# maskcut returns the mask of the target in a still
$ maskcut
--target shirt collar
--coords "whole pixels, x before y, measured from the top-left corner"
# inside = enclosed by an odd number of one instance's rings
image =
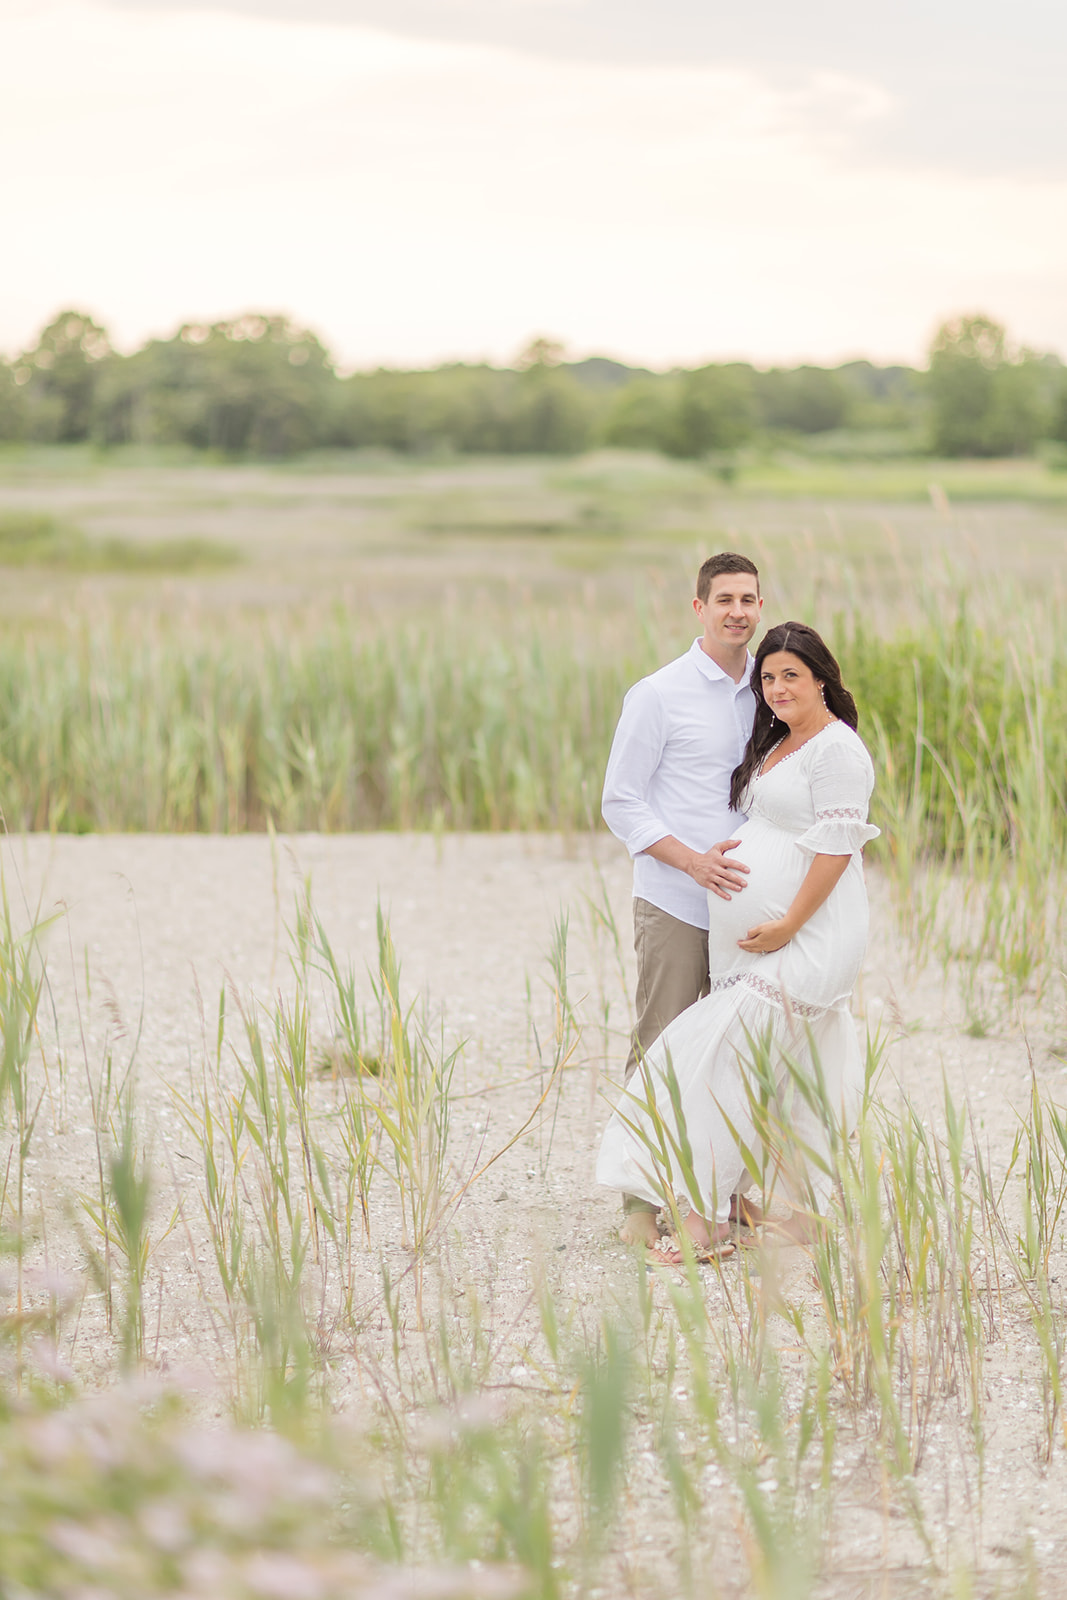
[[[735,684],[733,679],[702,649],[701,637],[697,637],[693,642],[689,653],[701,673],[711,681],[726,680],[736,691],[749,686],[755,662],[751,652],[747,653],[748,670],[740,682]]]

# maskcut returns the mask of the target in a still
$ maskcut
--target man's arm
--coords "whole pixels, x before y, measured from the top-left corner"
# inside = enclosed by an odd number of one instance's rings
[[[648,846],[668,834],[668,829],[649,804],[647,798],[652,778],[661,758],[667,737],[667,720],[659,696],[645,680],[633,687],[626,696],[613,741],[605,775],[601,814],[614,835],[624,843],[632,857],[644,852]]]
[[[723,841],[706,852],[695,851],[670,834],[662,820],[657,817],[646,799],[651,779],[659,763],[666,740],[667,723],[658,694],[643,680],[626,695],[608,761],[603,792],[602,814],[612,832],[625,844],[632,858],[643,852],[691,876],[700,886],[727,900],[744,888],[748,868],[741,863],[725,861],[723,852],[737,846],[738,840]]]

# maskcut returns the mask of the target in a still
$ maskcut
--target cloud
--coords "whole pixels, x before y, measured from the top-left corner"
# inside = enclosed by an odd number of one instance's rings
[[[768,359],[850,353],[916,355],[938,313],[980,304],[1010,318],[1015,335],[1037,344],[1067,344],[1067,315],[1060,291],[1067,254],[1067,184],[1038,175],[1024,183],[862,161],[856,140],[894,115],[895,100],[876,80],[818,70],[785,86],[750,68],[557,61],[495,46],[444,43],[349,26],[276,22],[221,12],[125,11],[84,0],[39,0],[33,7],[0,2],[7,44],[0,80],[0,137],[9,156],[0,184],[6,216],[18,219],[8,244],[2,344],[12,348],[61,303],[89,304],[128,343],[189,317],[217,316],[252,305],[284,308],[318,328],[347,362],[415,362],[462,354],[510,355],[534,330],[657,364],[734,353]]]
[[[502,46],[552,59],[606,64],[736,66],[754,70],[782,89],[817,71],[875,80],[895,103],[894,114],[871,124],[858,141],[869,156],[920,167],[931,165],[973,174],[1067,174],[1067,142],[1062,111],[1062,63],[1067,47],[1067,9],[1051,0],[1017,0],[1009,9],[995,0],[899,0],[891,9],[858,6],[851,0],[757,0],[729,7],[713,0],[637,0],[218,0],[219,6],[242,15],[378,27],[407,37]],[[137,11],[186,8],[197,0],[119,0]]]

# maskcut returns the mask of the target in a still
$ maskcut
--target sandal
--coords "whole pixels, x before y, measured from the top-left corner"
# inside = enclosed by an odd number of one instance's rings
[[[683,1245],[676,1234],[663,1236],[648,1252],[648,1259],[658,1265],[677,1266],[684,1265]],[[734,1238],[726,1237],[721,1240],[710,1242],[706,1245],[699,1245],[694,1241],[690,1241],[696,1263],[706,1265],[727,1259],[735,1253],[737,1247]]]

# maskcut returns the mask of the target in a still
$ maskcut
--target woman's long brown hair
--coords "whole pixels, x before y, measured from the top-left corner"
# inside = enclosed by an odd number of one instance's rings
[[[815,678],[823,684],[825,701],[829,711],[853,729],[859,724],[855,700],[842,683],[839,664],[819,634],[812,628],[800,622],[790,621],[776,625],[768,631],[758,648],[750,682],[756,699],[756,709],[752,732],[740,764],[731,775],[730,802],[733,809],[741,810],[743,797],[753,776],[767,754],[788,732],[786,725],[778,720],[764,699],[762,687],[762,665],[767,656],[784,650],[795,655],[809,667]]]

